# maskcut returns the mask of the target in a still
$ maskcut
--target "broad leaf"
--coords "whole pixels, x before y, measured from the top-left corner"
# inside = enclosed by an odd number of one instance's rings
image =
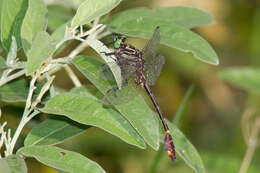
[[[123,20],[131,21],[134,20],[146,20],[160,21],[161,20],[170,24],[174,23],[187,28],[191,28],[206,25],[214,22],[214,18],[209,14],[199,9],[195,8],[181,6],[177,6],[175,7],[160,8],[155,8],[151,10],[147,8],[136,8],[125,11],[113,16],[108,20],[108,24],[114,21],[115,19],[118,23],[119,22],[119,18]]]
[[[29,89],[28,85],[25,79],[16,79],[6,84],[1,87],[0,88],[0,99],[1,101],[10,102],[25,102],[27,98],[27,96]]]
[[[27,173],[27,169],[26,164],[24,160],[24,159],[19,156],[15,155],[11,155],[13,156],[9,156],[4,158],[0,158],[0,168],[1,172],[8,173]]]
[[[93,97],[88,97],[87,94],[66,93],[55,96],[48,101],[45,106],[41,111],[47,113],[59,115],[63,115],[73,120],[86,125],[96,126],[118,137],[128,143],[137,146],[141,148],[145,148],[145,144],[142,139],[135,130],[126,119],[122,117],[119,113],[110,108],[105,108],[101,102],[96,99],[93,99]]]
[[[28,0],[5,0],[2,2],[1,19],[1,39],[2,43],[7,50],[10,48],[12,40],[12,36],[15,36],[17,43],[19,49],[21,46],[21,38],[20,36],[21,32],[21,28],[22,22],[26,12],[28,4]]]
[[[81,154],[66,150],[57,147],[51,146],[31,146],[27,147],[24,147],[18,150],[18,152],[27,157],[32,157],[36,159],[42,163],[54,168],[60,170],[73,173],[87,172],[88,173],[105,173],[105,171],[95,162],[90,160],[82,155]]]
[[[213,17],[208,13],[196,8],[187,7],[181,6],[175,6],[177,7],[158,8],[154,8],[156,9],[150,11],[150,12],[155,15],[153,16],[159,20],[161,19],[170,21],[168,22],[170,23],[171,22],[182,26],[188,28],[193,28],[195,27],[207,25],[212,23],[215,21]]]
[[[114,105],[117,110],[127,119],[138,132],[144,139],[153,149],[157,150],[159,146],[158,122],[154,117],[154,112],[150,109],[141,96],[136,93],[137,96],[132,100],[126,103],[123,103],[119,105]],[[75,66],[90,80],[101,93],[106,94],[107,91],[113,87],[110,82],[103,79],[99,76],[99,70],[102,65],[102,63],[96,60],[89,57],[83,56],[78,56],[80,57],[75,57],[72,61]],[[134,88],[129,87],[130,90]],[[132,91],[135,92],[137,91]]]
[[[221,76],[219,77],[226,81],[235,86],[250,92],[253,92],[260,93],[260,69],[258,68],[242,67],[238,68],[228,68],[221,71],[219,75]]]
[[[87,24],[96,18],[101,16],[107,13],[117,6],[120,2],[122,0],[104,0],[106,1],[100,0],[86,0],[80,5],[72,21],[72,25],[71,23],[72,28],[76,27],[77,26]]]
[[[85,97],[90,97],[97,100],[101,100],[103,98],[103,94],[92,85],[87,85],[85,86],[73,88],[70,92],[75,94],[82,95],[87,96]]]
[[[62,40],[65,36],[66,28],[69,24],[70,23],[66,23],[64,24],[59,27],[52,33],[51,37],[52,39],[56,44]]]
[[[53,4],[52,5],[48,5],[48,30],[54,31],[56,29],[65,23],[66,23],[71,20],[74,15],[72,9],[71,11],[71,7],[65,8],[63,7],[65,6],[61,6]],[[63,0],[63,4],[64,2],[64,0]]]
[[[46,120],[35,127],[33,128],[27,136],[24,143],[25,146],[36,145],[55,145],[60,143],[69,138],[79,134],[85,131],[88,127],[88,126],[83,127],[81,128],[76,125],[74,125],[65,121],[50,119]]]
[[[51,57],[55,50],[55,45],[48,33],[44,31],[37,33],[35,40],[34,38],[34,40],[31,48],[28,52],[28,58],[26,75],[30,75],[35,72],[36,72],[39,67],[49,58]]]
[[[161,37],[161,43],[168,46],[188,53],[193,53],[194,57],[204,62],[211,64],[218,65],[218,59],[217,55],[213,49],[208,43],[208,42],[198,35],[194,33],[188,29],[180,25],[173,22],[173,21],[162,18],[157,18],[156,16],[159,12],[156,13],[156,9],[154,14],[148,11],[150,10],[144,9],[139,9],[135,11],[126,11],[117,15],[113,18],[107,24],[110,31],[117,33],[124,34],[128,36],[138,37],[147,39],[151,37],[155,28],[160,25]]]
[[[43,0],[29,0],[28,10],[27,11],[22,25],[21,34],[22,43],[24,51],[27,52],[31,47],[33,40],[37,34],[37,33],[41,31],[45,31],[47,26],[47,8]]]
[[[205,169],[202,161],[199,154],[196,149],[184,135],[174,124],[167,120],[167,123],[170,129],[171,134],[173,138],[173,143],[174,141],[175,148],[179,156],[184,160],[187,165],[193,169],[197,173],[205,173]],[[164,136],[164,132],[162,132],[163,134]]]

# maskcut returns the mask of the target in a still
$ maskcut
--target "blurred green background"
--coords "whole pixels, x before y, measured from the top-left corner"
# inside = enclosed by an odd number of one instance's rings
[[[256,0],[142,0],[125,0],[111,13],[116,13],[129,8],[144,6],[151,8],[156,7],[164,7],[182,5],[199,8],[208,12],[214,16],[216,20],[214,24],[194,29],[211,44],[218,54],[220,62],[219,66],[208,65],[193,58],[190,54],[186,54],[161,45],[159,52],[165,55],[166,59],[166,63],[156,85],[152,89],[164,114],[168,119],[172,119],[180,104],[188,88],[191,84],[195,84],[195,89],[186,107],[180,123],[179,127],[200,153],[208,173],[223,173],[238,172],[243,158],[246,151],[246,146],[241,129],[241,117],[244,111],[249,107],[256,104],[260,99],[254,98],[253,102],[248,93],[233,87],[222,81],[218,76],[218,72],[227,67],[240,66],[258,66],[260,62],[260,2]],[[124,143],[119,139],[99,129],[93,127],[85,133],[64,142],[61,147],[82,153],[91,159],[99,163],[107,172],[116,173],[136,173],[149,172],[152,166],[157,153],[151,149],[142,150]],[[75,14],[75,10],[61,3],[56,4],[49,0],[49,24],[48,28],[50,32],[71,18]],[[166,154],[164,154],[156,172],[165,172],[186,173],[193,172],[179,157],[173,164]],[[23,107],[22,103],[10,106],[6,103],[0,103],[3,113],[2,120],[8,121],[8,124],[14,128],[18,125]],[[46,173],[58,172],[39,163],[35,160],[31,159],[27,159],[28,163],[29,172]],[[55,82],[56,85],[69,89],[73,87],[72,83],[62,70],[57,75]],[[260,172],[260,150],[257,148],[248,172],[252,173],[256,173]],[[29,123],[23,133],[28,133],[30,129],[37,123],[48,116],[42,115]],[[129,39],[130,43],[140,48],[144,45],[145,41],[138,39]],[[68,51],[75,47],[75,43],[68,45]],[[82,76],[81,81],[87,83]]]

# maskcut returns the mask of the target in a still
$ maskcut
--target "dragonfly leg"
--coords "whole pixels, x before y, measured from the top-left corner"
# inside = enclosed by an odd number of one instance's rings
[[[111,52],[109,53],[105,52],[101,52],[99,53],[103,53],[107,56],[114,55],[118,54],[115,52]]]

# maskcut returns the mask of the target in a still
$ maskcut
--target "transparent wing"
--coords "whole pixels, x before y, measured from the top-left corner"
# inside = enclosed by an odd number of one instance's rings
[[[115,105],[122,104],[128,102],[133,99],[137,96],[136,92],[129,88],[129,85],[126,86],[120,89],[116,86],[107,91],[107,92],[104,96],[102,100],[103,104],[108,105]]]
[[[156,56],[156,52],[159,44],[160,42],[160,29],[161,28],[157,27],[156,28],[151,39],[150,39],[146,45],[143,49],[142,51],[143,55],[143,58],[147,61],[148,61],[155,56]]]
[[[110,81],[115,81],[113,74],[110,68],[113,68],[114,65],[116,67],[118,64],[121,70],[121,73],[123,81],[122,82],[122,86],[126,85],[128,80],[131,78],[134,78],[134,75],[133,75],[136,69],[135,63],[130,63],[132,62],[127,61],[127,59],[121,58],[122,59],[118,59],[117,64],[113,63],[105,64],[102,65],[99,70],[99,74],[101,78]]]
[[[113,63],[110,63],[110,67],[108,64],[103,64],[99,69],[99,75],[102,79],[110,81],[115,81],[114,75],[113,74],[110,68],[111,67],[112,69],[114,65],[115,66],[117,65]]]
[[[152,85],[154,85],[157,79],[160,74],[162,68],[165,62],[165,59],[163,55],[158,55],[160,56],[153,57],[148,60],[150,61],[146,61],[145,59],[144,70],[144,71],[146,79],[147,84],[151,86]]]

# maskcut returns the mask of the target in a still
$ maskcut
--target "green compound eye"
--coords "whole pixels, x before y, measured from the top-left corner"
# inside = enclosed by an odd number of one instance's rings
[[[121,43],[122,43],[122,39],[119,39],[115,41],[114,44],[114,48],[118,49],[119,48]]]

